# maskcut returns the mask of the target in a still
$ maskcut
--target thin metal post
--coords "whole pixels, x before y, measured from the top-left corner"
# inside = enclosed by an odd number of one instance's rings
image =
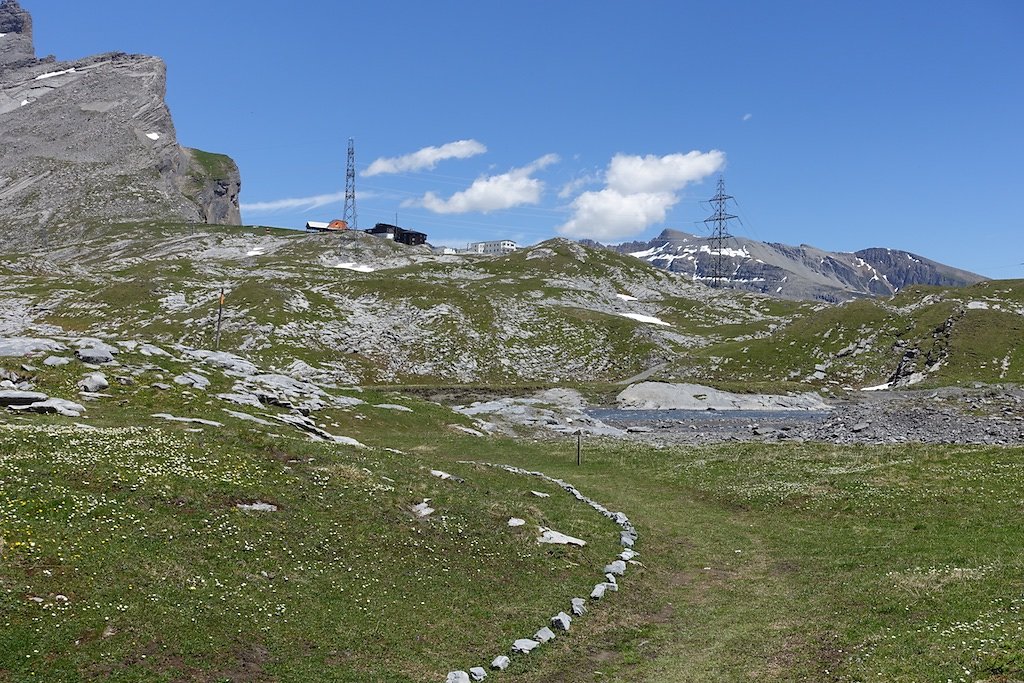
[[[576,434],[577,436],[577,466],[581,466],[581,456],[582,434],[582,430],[577,430]]]
[[[215,350],[219,351],[219,347],[221,336],[221,329],[224,305],[225,301],[224,289],[221,287],[219,302],[219,307],[217,325],[215,346]]]

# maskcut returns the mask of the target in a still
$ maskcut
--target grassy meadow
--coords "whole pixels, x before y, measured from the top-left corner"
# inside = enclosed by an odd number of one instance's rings
[[[516,464],[564,478],[609,508],[626,512],[641,532],[638,561],[615,592],[574,622],[572,631],[491,679],[519,681],[1009,681],[1024,678],[1024,594],[1021,511],[1024,502],[1024,450],[974,447],[840,448],[824,445],[737,445],[659,450],[615,442],[586,442],[583,467],[576,467],[574,442],[477,438],[449,426],[460,421],[438,405],[405,399],[414,412],[392,415],[368,405],[341,410],[329,418],[371,447],[366,449],[310,443],[285,429],[260,430],[222,417],[224,428],[159,423],[112,400],[97,408],[89,431],[52,418],[7,419],[0,431],[0,681],[443,681],[448,670],[486,664],[589,590],[618,549],[618,528],[549,483],[467,464],[467,460]],[[539,546],[535,541],[537,524],[588,540],[587,548]],[[277,512],[242,511],[236,504],[260,501],[278,506]],[[410,509],[426,498],[438,512],[421,520]],[[527,519],[526,527],[508,528],[511,515]],[[434,468],[466,480],[439,479]],[[205,405],[185,399],[200,416]]]

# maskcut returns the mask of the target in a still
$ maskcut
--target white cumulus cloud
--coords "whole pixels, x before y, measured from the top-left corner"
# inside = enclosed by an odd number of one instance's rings
[[[345,197],[345,192],[331,193],[299,198],[288,198],[276,200],[240,204],[242,210],[253,213],[269,213],[286,210],[311,210],[343,201]]]
[[[427,193],[414,203],[438,214],[459,214],[475,212],[486,213],[518,206],[536,204],[540,202],[545,186],[543,181],[533,177],[533,174],[559,161],[558,154],[548,154],[523,167],[513,169],[503,174],[488,176],[482,176],[476,179],[470,187],[445,199],[432,192]]]
[[[605,189],[581,193],[572,203],[573,215],[567,222],[557,228],[559,233],[572,237],[584,237],[606,241],[629,237],[640,233],[650,226],[665,220],[668,212],[679,200],[679,192],[691,183],[700,181],[721,169],[725,162],[725,154],[717,150],[706,152],[693,151],[662,156],[650,155],[644,156],[617,154],[611,161],[605,175]]]
[[[416,171],[435,168],[439,162],[449,159],[465,159],[485,153],[488,148],[474,139],[456,141],[439,146],[429,146],[412,153],[398,157],[380,158],[371,163],[363,175],[368,176]]]
[[[753,114],[749,113],[747,113],[742,117],[742,121],[746,122],[747,121],[751,120],[753,118]]]
[[[607,186],[625,194],[644,193],[674,192],[682,189],[689,183],[700,180],[717,171],[723,166],[725,154],[716,150],[704,153],[695,150],[685,154],[635,156],[619,154],[612,158],[606,176]]]

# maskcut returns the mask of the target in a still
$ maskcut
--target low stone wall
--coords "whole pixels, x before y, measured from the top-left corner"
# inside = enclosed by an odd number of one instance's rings
[[[581,493],[576,487],[560,479],[551,477],[541,472],[528,470],[513,466],[473,461],[460,461],[460,464],[497,468],[516,475],[536,477],[554,484],[619,526],[622,552],[603,568],[604,580],[595,585],[589,596],[592,601],[600,600],[608,591],[618,591],[618,578],[624,575],[630,562],[638,555],[633,548],[639,537],[636,529],[624,513],[613,511]],[[574,617],[582,617],[587,611],[587,598],[575,597],[569,600],[569,613],[561,610],[556,614],[532,636],[516,639],[512,645],[511,655],[526,655],[557,637],[557,631],[568,631]],[[482,680],[488,676],[486,668],[478,666],[466,671],[450,671],[445,683],[465,683]],[[489,665],[492,671],[504,671],[511,663],[510,655],[495,656]]]

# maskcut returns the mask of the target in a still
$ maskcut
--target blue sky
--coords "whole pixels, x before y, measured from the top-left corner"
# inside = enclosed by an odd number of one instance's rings
[[[873,246],[900,248],[993,277],[1024,277],[1024,3],[1017,0],[812,2],[806,1],[490,1],[298,2],[177,0],[173,2],[21,0],[34,15],[37,52],[67,59],[113,50],[161,55],[169,64],[168,98],[181,144],[232,155],[242,169],[245,222],[293,227],[341,216],[347,138],[356,139],[360,228],[385,220],[427,232],[435,245],[508,237],[527,244],[560,234],[612,242],[648,238],[669,227],[700,233],[720,171],[744,221],[734,232],[757,239],[848,251]]]

